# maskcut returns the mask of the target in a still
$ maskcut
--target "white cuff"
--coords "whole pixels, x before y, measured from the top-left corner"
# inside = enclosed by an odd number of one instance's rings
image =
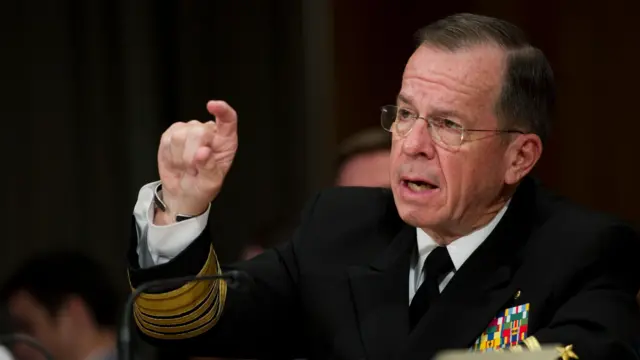
[[[160,181],[157,181],[144,185],[139,192],[138,199],[134,209],[134,216],[136,221],[138,240],[137,252],[139,257],[139,264],[143,268],[166,263],[188,247],[202,232],[207,224],[210,209],[210,205],[204,213],[196,217],[176,223],[162,226],[153,224],[154,209],[153,205],[154,189]]]

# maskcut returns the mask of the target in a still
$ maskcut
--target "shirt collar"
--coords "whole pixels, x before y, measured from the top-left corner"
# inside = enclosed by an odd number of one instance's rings
[[[456,271],[458,270],[469,257],[491,233],[504,215],[509,205],[510,199],[496,216],[486,225],[469,234],[457,239],[450,244],[446,246],[453,263]],[[417,241],[420,263],[422,264],[430,252],[439,245],[425,232],[421,229],[417,227]]]

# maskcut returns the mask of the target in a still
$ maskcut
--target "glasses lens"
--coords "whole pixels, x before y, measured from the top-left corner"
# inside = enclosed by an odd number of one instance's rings
[[[381,123],[384,129],[390,132],[396,133],[401,136],[406,136],[411,129],[417,118],[416,114],[409,110],[401,108],[392,105],[388,105],[382,108]]]
[[[448,123],[447,124],[447,120],[437,119],[431,119],[429,122],[429,130],[432,138],[435,142],[444,147],[449,149],[453,149],[457,148],[461,145],[462,139],[462,130]]]
[[[390,132],[392,132],[393,125],[395,121],[397,113],[397,107],[390,105],[388,105],[381,108],[381,124],[384,129]]]

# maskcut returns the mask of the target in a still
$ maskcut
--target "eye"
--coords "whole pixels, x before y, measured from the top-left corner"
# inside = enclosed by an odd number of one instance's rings
[[[462,126],[454,121],[449,119],[443,118],[435,118],[434,121],[437,126],[443,128],[453,130],[458,130],[456,131],[462,130]]]
[[[413,118],[414,117],[413,113],[409,110],[400,108],[399,110],[398,108],[397,116],[398,120],[409,120]]]
[[[445,126],[445,127],[453,129],[460,130],[462,129],[462,126],[459,124],[451,120],[447,119],[444,120]]]

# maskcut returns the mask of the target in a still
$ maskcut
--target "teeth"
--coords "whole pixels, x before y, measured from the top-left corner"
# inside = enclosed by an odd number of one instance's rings
[[[423,191],[432,188],[432,187],[426,184],[419,184],[409,181],[408,184],[408,186],[411,190],[416,191]]]

